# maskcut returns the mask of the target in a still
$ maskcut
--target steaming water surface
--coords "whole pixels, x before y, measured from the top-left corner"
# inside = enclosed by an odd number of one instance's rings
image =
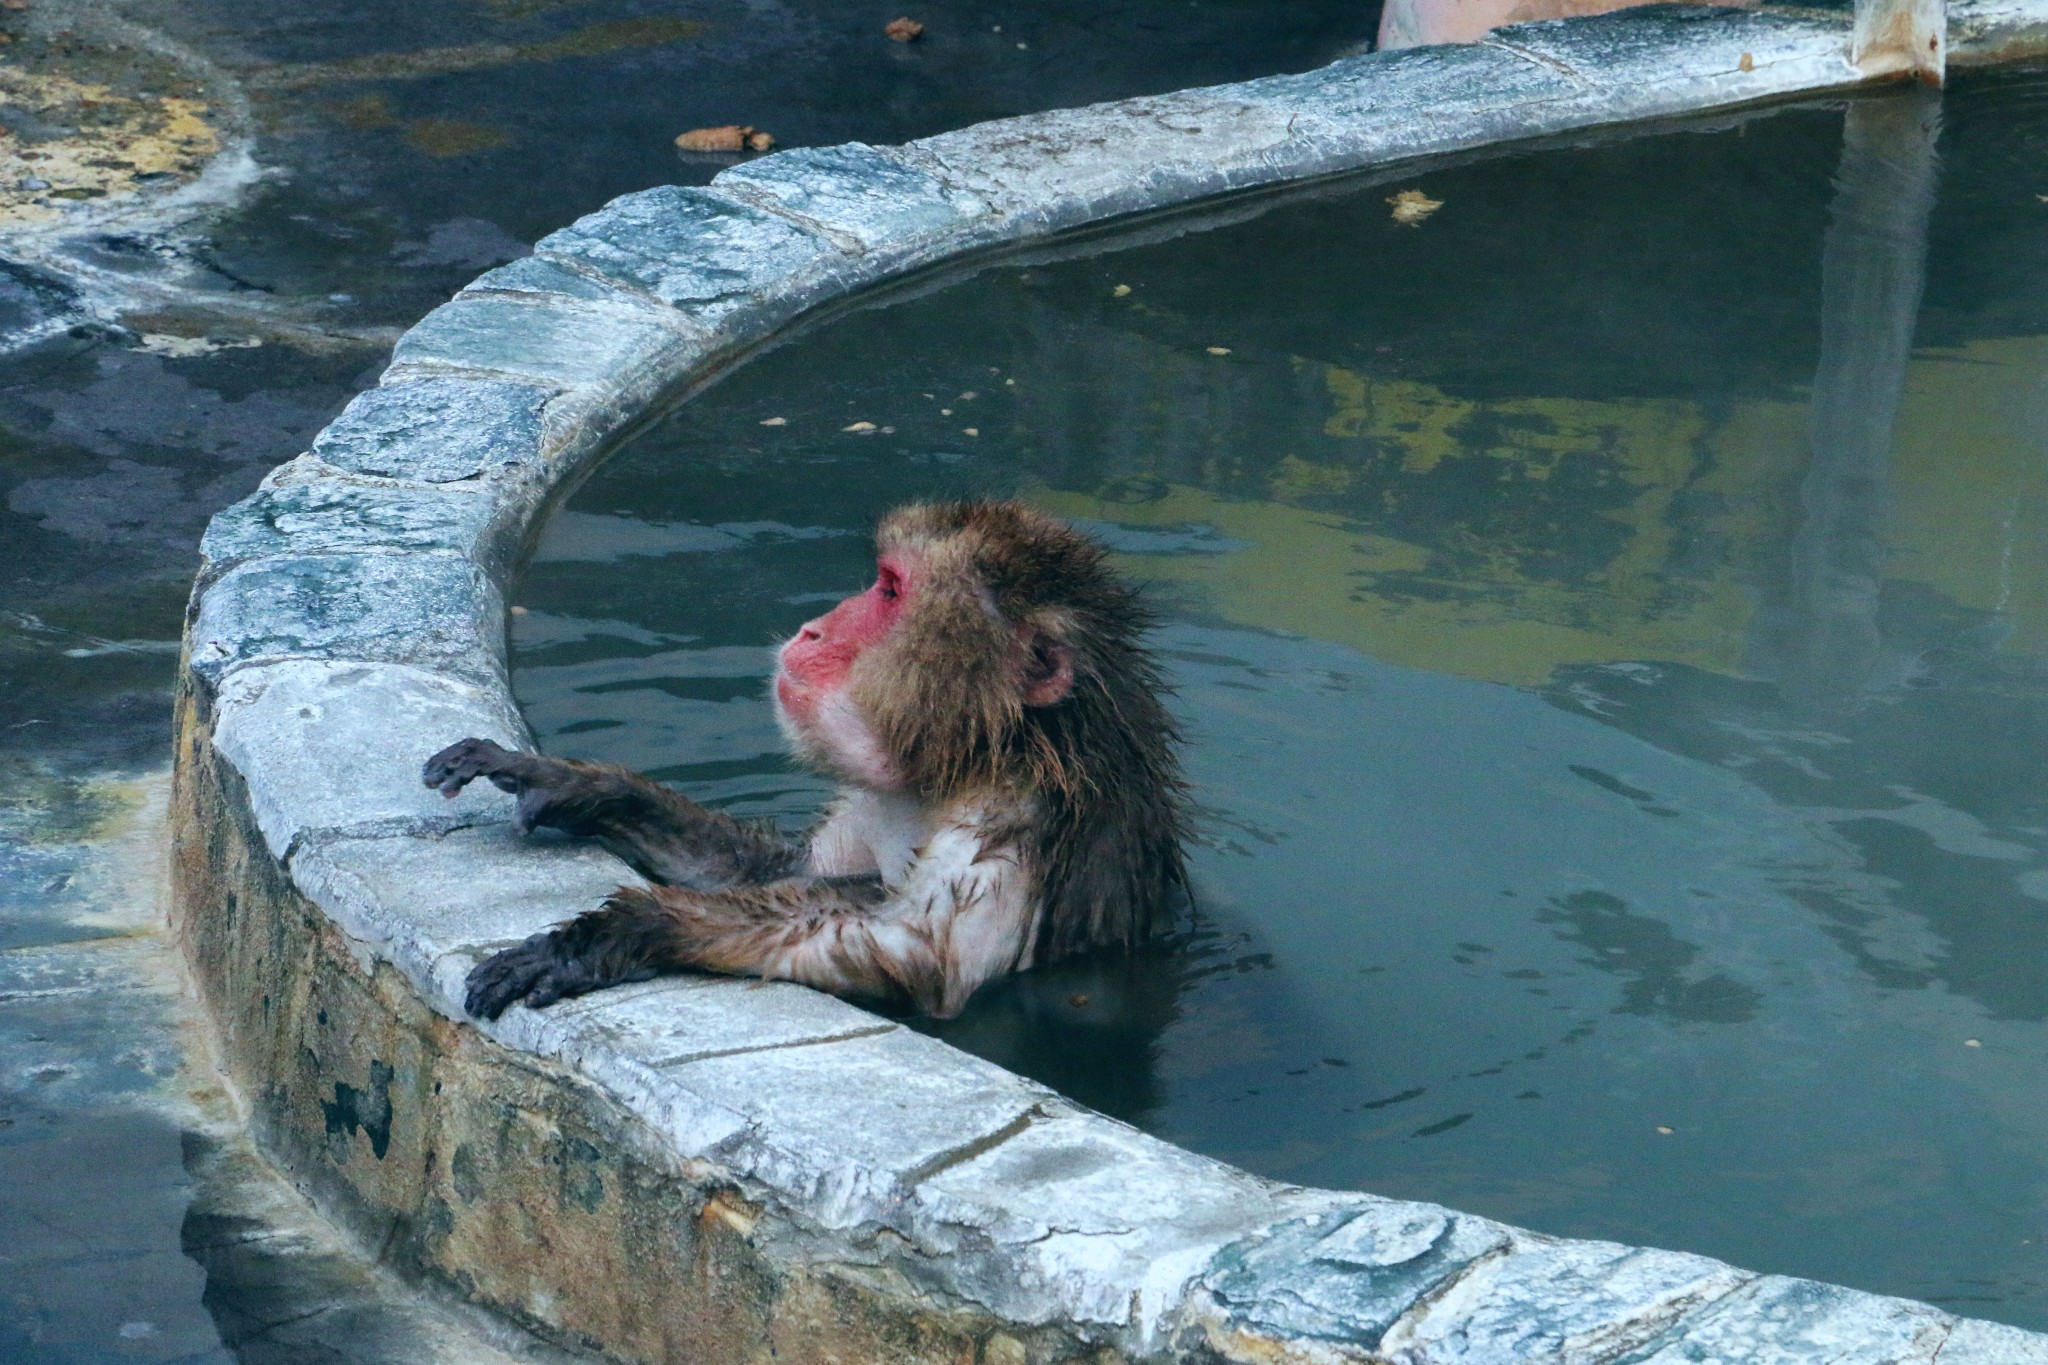
[[[1003,263],[953,286],[844,317],[751,364],[619,452],[556,518],[521,586],[515,688],[549,751],[631,763],[712,804],[801,826],[826,788],[784,761],[764,694],[771,642],[866,579],[874,517],[911,497],[1014,494],[1088,525],[1156,595],[1201,813],[1197,914],[1142,961],[1068,964],[994,987],[936,1033],[1165,1137],[1278,1178],[1437,1200],[1558,1233],[1652,1242],[2048,1327],[2048,461],[2047,82],[2025,75],[1962,83],[1941,110],[1915,99],[1785,111],[1716,129],[1497,159],[1299,198],[1231,224],[1172,225],[1056,260]],[[1444,206],[1417,227],[1393,222],[1387,197],[1414,187]]]

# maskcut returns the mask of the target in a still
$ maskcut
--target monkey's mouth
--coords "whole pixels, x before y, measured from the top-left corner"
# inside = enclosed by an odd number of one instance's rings
[[[818,701],[815,691],[793,677],[779,660],[770,691],[777,718],[787,733],[795,734],[808,730],[815,720]]]

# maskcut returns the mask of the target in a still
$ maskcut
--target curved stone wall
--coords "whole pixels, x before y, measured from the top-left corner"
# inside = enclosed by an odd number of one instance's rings
[[[783,152],[724,172],[707,189],[663,187],[627,196],[539,243],[534,256],[486,274],[404,336],[381,383],[207,531],[182,680],[175,825],[178,925],[261,1140],[326,1209],[403,1267],[436,1276],[548,1333],[643,1361],[1042,1362],[1075,1360],[2048,1362],[2048,1340],[1908,1302],[1735,1269],[1695,1255],[1549,1238],[1435,1206],[1277,1185],[1164,1144],[919,1034],[807,989],[706,978],[664,979],[478,1025],[461,1014],[460,982],[477,959],[592,904],[630,872],[595,848],[513,838],[508,798],[484,788],[447,803],[418,782],[423,756],[461,734],[530,743],[505,681],[504,590],[538,519],[583,466],[658,404],[686,394],[825,305],[921,269],[1148,210],[1350,170],[1849,86],[1846,15],[1657,9],[1505,30],[1477,45],[1365,56],[1310,73],[1001,121],[890,149],[854,145]],[[2031,50],[2048,10],[2003,0],[1960,16],[1958,58]]]

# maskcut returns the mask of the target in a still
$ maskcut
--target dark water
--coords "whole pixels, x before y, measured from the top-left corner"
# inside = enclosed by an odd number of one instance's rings
[[[1728,126],[1470,163],[1282,202],[1246,222],[1166,225],[846,316],[762,358],[649,431],[600,469],[555,521],[519,591],[517,692],[550,751],[632,763],[717,806],[802,824],[825,789],[785,763],[763,694],[769,644],[870,572],[866,529],[883,509],[918,496],[1013,493],[1093,527],[1158,597],[1202,812],[1198,915],[1142,961],[1069,964],[990,989],[939,1034],[1154,1132],[1278,1178],[1438,1200],[1545,1230],[1673,1246],[2048,1327],[2048,329],[2048,75],[1965,79],[1946,95],[1783,111]],[[1418,227],[1392,222],[1387,196],[1416,187],[1443,205]]]

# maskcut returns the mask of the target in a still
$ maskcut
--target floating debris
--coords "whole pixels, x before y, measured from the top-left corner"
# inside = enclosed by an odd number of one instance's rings
[[[862,420],[850,424],[840,429],[845,433],[865,434],[877,431],[877,426],[873,422]]]
[[[766,427],[778,427],[787,425],[788,419],[782,416],[777,416],[762,420],[759,424]]]
[[[1225,356],[1232,353],[1231,348],[1218,346],[1210,346],[1205,349],[1208,354],[1216,356]]]
[[[674,141],[678,148],[685,151],[706,152],[738,152],[747,151],[764,152],[773,148],[776,142],[772,135],[748,125],[733,124],[694,129],[678,135]]]
[[[887,37],[898,43],[910,43],[921,37],[925,30],[925,24],[907,17],[899,17],[886,25],[884,31]]]
[[[1132,293],[1132,287],[1127,284],[1118,284],[1112,290],[1112,296],[1118,298],[1126,297]]]
[[[1443,206],[1443,201],[1432,199],[1419,190],[1411,189],[1400,192],[1386,200],[1392,207],[1392,217],[1395,222],[1408,226],[1417,226]]]

